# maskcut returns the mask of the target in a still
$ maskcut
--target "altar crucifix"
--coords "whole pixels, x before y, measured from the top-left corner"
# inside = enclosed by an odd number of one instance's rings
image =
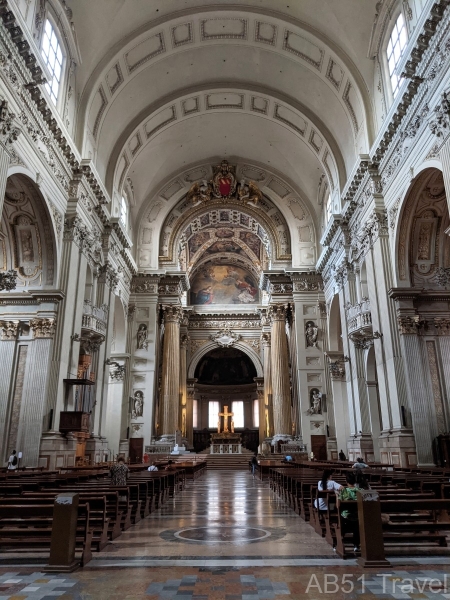
[[[229,432],[228,425],[228,418],[232,417],[231,418],[231,432],[234,433],[234,422],[232,418],[235,414],[232,412],[228,412],[228,406],[224,406],[224,412],[220,413],[219,414],[218,429],[218,433],[221,433],[221,422],[220,417],[223,417],[224,422],[223,433],[227,433]]]

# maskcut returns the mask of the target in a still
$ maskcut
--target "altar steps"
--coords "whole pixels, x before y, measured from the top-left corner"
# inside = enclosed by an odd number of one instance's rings
[[[206,459],[208,470],[249,470],[249,462],[254,454],[249,450],[242,448],[242,454],[210,454],[210,449],[208,448],[200,453],[201,457]]]

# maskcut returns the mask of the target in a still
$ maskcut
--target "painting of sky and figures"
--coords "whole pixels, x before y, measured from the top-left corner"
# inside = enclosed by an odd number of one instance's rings
[[[196,305],[227,304],[257,304],[259,301],[259,290],[254,277],[247,271],[239,267],[232,265],[207,265],[196,274],[191,282],[191,304]]]

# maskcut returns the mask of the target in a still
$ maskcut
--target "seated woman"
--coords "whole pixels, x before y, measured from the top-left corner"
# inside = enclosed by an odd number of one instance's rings
[[[356,502],[353,510],[346,509],[341,512],[342,522],[344,533],[348,532],[353,534],[354,553],[360,550],[360,538],[358,516],[358,514]],[[352,472],[346,472],[346,479],[347,485],[340,492],[338,498],[340,501],[357,500],[356,475]]]
[[[331,479],[334,470],[329,469],[325,469],[323,473],[322,478],[318,483],[318,491],[324,491],[326,490],[338,492],[344,488],[338,483]],[[315,507],[319,509],[319,511],[327,511],[327,500],[324,498],[319,498],[315,500]]]

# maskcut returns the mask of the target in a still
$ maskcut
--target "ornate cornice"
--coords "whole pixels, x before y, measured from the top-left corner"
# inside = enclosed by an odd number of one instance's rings
[[[323,291],[324,287],[322,276],[318,274],[314,273],[290,273],[290,276],[293,283],[293,292],[319,292]]]
[[[215,329],[230,328],[234,329],[238,328],[242,329],[255,328],[261,328],[261,315],[257,313],[221,313],[212,313],[202,314],[194,313],[189,316],[189,326],[193,329],[209,329],[213,328]]]
[[[230,347],[241,339],[241,335],[233,333],[230,328],[223,328],[216,333],[217,334],[210,335],[210,340],[216,343],[220,346],[226,348]]]

